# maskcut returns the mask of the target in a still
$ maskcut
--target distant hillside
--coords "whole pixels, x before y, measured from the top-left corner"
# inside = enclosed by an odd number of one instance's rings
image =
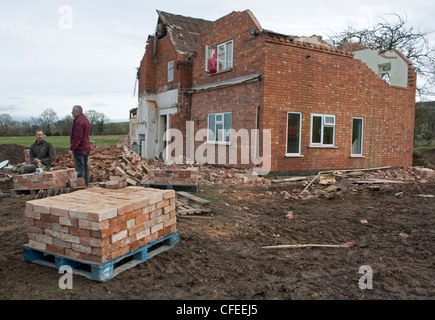
[[[417,101],[416,106],[426,106],[435,107],[435,101],[428,101],[426,102],[418,102]]]

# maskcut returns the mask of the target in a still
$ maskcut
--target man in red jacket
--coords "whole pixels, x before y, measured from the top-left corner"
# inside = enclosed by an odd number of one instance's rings
[[[69,153],[74,155],[75,169],[77,172],[77,176],[84,178],[87,188],[89,185],[89,175],[88,158],[91,147],[89,138],[90,128],[90,123],[86,116],[83,114],[83,110],[81,106],[75,105],[72,110],[72,114],[74,118],[70,136],[70,146]]]

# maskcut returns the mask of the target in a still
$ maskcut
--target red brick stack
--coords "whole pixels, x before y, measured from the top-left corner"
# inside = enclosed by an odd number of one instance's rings
[[[44,251],[94,263],[104,263],[135,250],[157,239],[176,231],[175,194],[174,190],[162,190],[139,187],[132,187],[116,190],[95,187],[44,199],[28,201],[25,210],[28,226],[29,247]]]
[[[51,189],[67,187],[69,180],[73,180],[77,178],[77,172],[72,168],[64,170],[56,170],[42,173],[42,174],[31,173],[29,174],[16,175],[13,177],[14,187],[15,190],[28,190]]]
[[[199,168],[188,168],[186,169],[151,169],[149,177],[149,184],[162,185],[198,185]]]

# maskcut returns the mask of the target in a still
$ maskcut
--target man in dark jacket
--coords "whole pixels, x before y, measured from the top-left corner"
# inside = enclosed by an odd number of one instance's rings
[[[87,188],[89,185],[89,175],[88,158],[91,147],[89,138],[90,128],[90,123],[86,116],[83,114],[83,110],[81,106],[77,105],[73,107],[72,114],[74,118],[70,136],[70,146],[69,153],[74,155],[75,169],[77,172],[77,176],[84,178]]]
[[[42,130],[38,129],[35,134],[36,141],[32,144],[29,151],[30,159],[30,164],[27,164],[20,170],[17,172],[20,174],[34,173],[38,167],[45,167],[46,171],[49,171],[52,164],[56,159],[56,155],[55,150],[52,144],[44,139],[44,134]]]

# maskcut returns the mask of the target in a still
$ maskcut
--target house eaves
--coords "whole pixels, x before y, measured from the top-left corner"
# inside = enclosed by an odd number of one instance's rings
[[[261,73],[254,73],[256,74],[252,74],[244,76],[226,80],[219,81],[212,83],[199,86],[186,90],[186,92],[190,93],[194,93],[204,91],[216,89],[226,87],[232,86],[240,84],[253,82],[258,81],[261,79]]]

